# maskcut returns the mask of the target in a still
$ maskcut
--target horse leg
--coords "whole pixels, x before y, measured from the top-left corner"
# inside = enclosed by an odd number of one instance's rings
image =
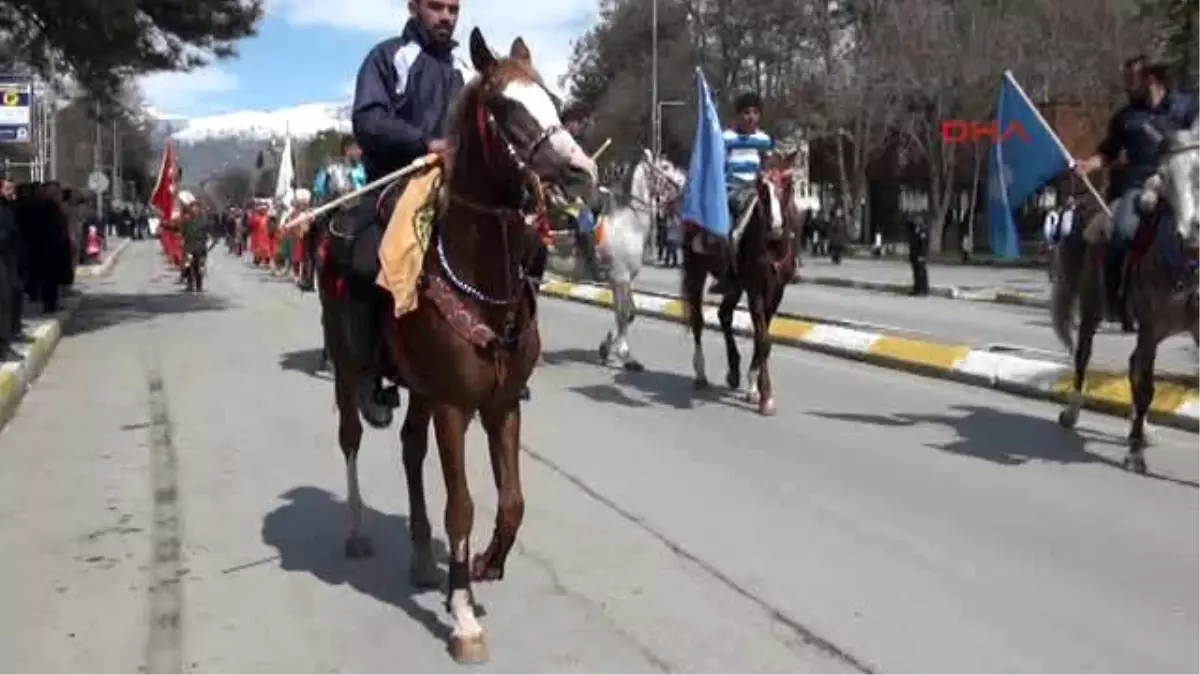
[[[1083,390],[1087,368],[1089,364],[1094,340],[1101,318],[1096,305],[1080,300],[1080,323],[1077,342],[1074,352],[1074,375],[1072,391],[1068,395],[1068,402],[1058,416],[1059,425],[1069,429],[1075,427],[1083,401]]]
[[[726,384],[732,390],[737,390],[740,385],[740,355],[736,343],[733,324],[733,318],[736,307],[742,293],[740,286],[734,286],[729,293],[725,294],[718,309],[718,317],[725,343],[727,360],[727,367]]]
[[[610,334],[611,341],[610,346],[615,346],[615,353],[627,371],[634,372],[644,372],[644,367],[637,359],[633,357],[627,339],[628,328],[636,318],[636,308],[633,297],[631,282],[613,283],[613,289],[617,331],[615,337]]]
[[[452,657],[459,663],[480,663],[487,660],[487,651],[483,629],[476,618],[474,598],[471,588],[471,573],[470,538],[474,516],[474,507],[467,480],[465,461],[465,437],[471,414],[452,405],[438,404],[433,407],[433,419],[446,493],[445,523],[450,553],[448,577],[447,609],[450,613],[454,624],[449,646]]]
[[[489,452],[493,475],[498,494],[498,505],[495,525],[491,540],[484,553],[475,557],[472,564],[472,579],[476,581],[497,581],[503,579],[505,562],[516,540],[517,532],[523,519],[525,506],[519,470],[520,409],[515,403],[485,408],[481,413],[480,418],[488,439]]]
[[[764,303],[762,325],[761,331],[755,325],[755,353],[761,357],[758,366],[758,385],[760,393],[759,413],[768,416],[776,414],[776,406],[773,396],[773,388],[769,372],[769,358],[772,346],[769,331],[769,327],[781,303],[786,282],[782,279],[779,287],[771,292]]]
[[[406,480],[409,503],[410,534],[412,547],[409,574],[410,582],[417,588],[436,588],[441,584],[433,553],[431,528],[428,516],[423,473],[423,467],[428,451],[428,432],[431,416],[429,402],[425,397],[410,393],[409,403],[400,432],[402,447],[402,461]]]
[[[358,414],[355,383],[349,368],[337,368],[334,373],[336,401],[339,415],[339,442],[345,461],[347,485],[347,500],[350,518],[349,532],[345,544],[345,555],[350,558],[370,557],[373,553],[373,547],[365,530],[363,503],[360,491],[357,464],[357,458],[363,433],[363,426]],[[336,350],[334,354],[346,354],[345,350]]]
[[[708,389],[709,384],[706,374],[705,361],[702,344],[702,335],[704,327],[703,303],[704,285],[707,275],[701,260],[694,257],[689,265],[688,256],[685,252],[683,279],[684,300],[688,313],[688,321],[693,339],[693,354],[694,388],[698,390]]]
[[[747,401],[758,406],[761,414],[769,415],[774,413],[774,403],[770,396],[769,389],[764,391],[762,374],[764,370],[766,354],[766,344],[768,339],[766,318],[766,303],[761,291],[756,291],[748,294],[748,305],[753,331],[753,339],[754,343],[750,366],[747,375]]]
[[[1128,441],[1128,453],[1123,463],[1126,468],[1144,475],[1147,470],[1144,454],[1144,449],[1148,443],[1146,418],[1152,402],[1155,390],[1154,367],[1159,339],[1155,332],[1152,321],[1139,321],[1137,343],[1129,362],[1129,377],[1133,403],[1133,411]]]

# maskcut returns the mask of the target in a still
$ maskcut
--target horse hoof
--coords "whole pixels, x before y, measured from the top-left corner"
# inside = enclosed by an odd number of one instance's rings
[[[482,554],[478,554],[473,557],[471,568],[471,577],[472,581],[481,583],[499,581],[503,580],[504,574],[504,568],[493,565],[491,560]]]
[[[762,416],[774,416],[776,413],[776,406],[773,398],[763,398],[759,405],[759,411]]]
[[[371,557],[374,553],[372,544],[367,536],[363,535],[350,535],[345,542],[345,557],[352,559],[361,559]]]
[[[488,652],[483,632],[473,636],[452,636],[449,645],[449,650],[453,659],[459,664],[482,664],[488,660]]]
[[[703,391],[709,389],[709,384],[706,378],[700,378],[695,380],[694,381],[693,386],[696,391]]]
[[[1072,409],[1063,409],[1058,416],[1058,422],[1063,428],[1070,429],[1074,428],[1078,419],[1078,412]]]
[[[1147,471],[1147,467],[1146,462],[1143,456],[1139,455],[1129,454],[1123,461],[1123,467],[1128,470],[1141,475],[1146,475]]]
[[[601,362],[603,363],[607,362],[610,354],[609,344],[606,341],[599,346],[598,351],[598,355]]]
[[[740,385],[740,378],[737,373],[732,373],[727,374],[726,381],[726,385],[730,390],[735,391],[739,389]]]
[[[747,390],[744,395],[747,402],[751,405],[757,405],[762,401],[760,392],[753,390]]]
[[[639,373],[645,371],[645,366],[638,361],[634,360],[630,360],[624,363],[624,369],[629,372]]]

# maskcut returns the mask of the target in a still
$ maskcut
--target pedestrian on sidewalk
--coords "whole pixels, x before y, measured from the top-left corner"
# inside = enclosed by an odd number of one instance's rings
[[[836,265],[840,265],[848,239],[849,229],[849,224],[843,211],[840,207],[835,209],[828,225],[828,251],[832,262]]]
[[[929,233],[925,214],[914,214],[908,221],[908,238],[909,260],[913,276],[913,282],[910,294],[916,297],[927,296],[930,292],[927,263]]]
[[[24,285],[22,275],[23,242],[15,210],[15,189],[11,180],[3,179],[0,182],[0,358],[8,358],[12,343],[22,337],[21,315],[23,306]]]

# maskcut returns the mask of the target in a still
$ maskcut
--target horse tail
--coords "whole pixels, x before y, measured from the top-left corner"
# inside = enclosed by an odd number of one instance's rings
[[[1052,250],[1050,271],[1051,275],[1050,310],[1052,327],[1056,336],[1069,354],[1074,354],[1075,348],[1074,321],[1075,309],[1079,296],[1080,284],[1086,257],[1087,244],[1082,236],[1084,227],[1077,227]]]

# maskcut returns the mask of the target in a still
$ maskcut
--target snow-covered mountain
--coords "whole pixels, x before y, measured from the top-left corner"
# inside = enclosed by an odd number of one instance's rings
[[[158,111],[150,111],[159,121],[172,128],[170,134],[171,138],[181,144],[192,144],[217,139],[269,140],[290,134],[295,139],[309,139],[320,131],[332,129],[346,132],[350,131],[350,107],[348,103],[334,102],[318,102],[271,110],[247,110],[193,118],[184,118],[164,114]]]
[[[168,137],[174,142],[185,174],[198,179],[214,175],[234,166],[252,169],[258,154],[271,140],[282,140],[285,135],[302,142],[325,130],[350,131],[350,104],[342,102],[316,102],[273,110],[246,110],[215,115],[189,118],[150,108],[144,111],[153,122],[155,146],[161,147]]]

